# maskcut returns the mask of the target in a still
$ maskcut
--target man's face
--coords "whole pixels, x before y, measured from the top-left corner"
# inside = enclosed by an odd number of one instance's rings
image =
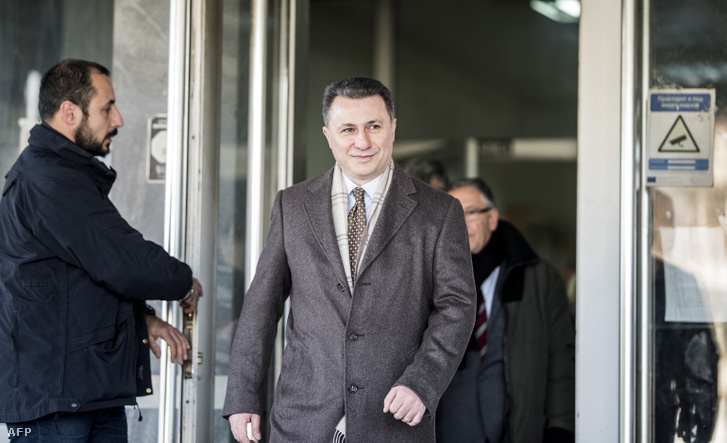
[[[362,185],[382,174],[390,161],[395,137],[396,119],[391,120],[383,100],[379,95],[360,99],[352,99],[339,96],[334,99],[329,111],[328,123],[323,130],[333,154],[346,176],[358,185]]]
[[[90,101],[87,111],[80,124],[75,131],[74,136],[76,144],[93,155],[98,156],[106,156],[110,151],[111,138],[118,133],[117,129],[123,126],[123,120],[120,113],[115,104],[114,90],[108,77],[102,74],[93,73],[91,77],[96,93]]]
[[[489,241],[493,233],[497,228],[499,217],[499,213],[479,190],[473,186],[467,186],[451,190],[449,194],[458,199],[462,205],[465,215],[465,219],[468,231],[470,248],[472,254],[476,254],[482,251]],[[482,212],[488,208],[492,208],[488,211]]]

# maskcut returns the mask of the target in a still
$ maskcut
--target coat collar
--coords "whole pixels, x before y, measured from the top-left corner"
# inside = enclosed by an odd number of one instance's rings
[[[503,239],[505,246],[505,257],[504,262],[508,269],[533,263],[538,261],[539,257],[529,244],[522,234],[510,223],[500,218],[498,229]]]
[[[29,140],[28,155],[41,152],[51,152],[61,159],[66,164],[76,169],[86,171],[103,195],[107,196],[117,176],[116,171],[74,143],[66,137],[45,123],[32,127]],[[59,170],[53,169],[45,171],[32,171],[46,174],[63,173]]]
[[[390,242],[413,211],[418,203],[409,196],[417,192],[411,178],[402,171],[400,167],[396,164],[390,187],[382,204],[380,215],[370,239],[360,267],[360,276]],[[332,215],[331,200],[330,196],[334,168],[312,179],[307,187],[308,193],[303,203],[312,229],[319,243],[325,252],[337,276],[342,283],[346,281],[345,271],[336,238]]]
[[[304,198],[303,204],[312,230],[328,259],[339,281],[345,283],[347,280],[342,258],[338,247],[332,215],[331,192],[332,180],[334,169],[333,167],[331,170],[312,179],[309,183],[307,187],[308,192]]]
[[[368,266],[372,263],[390,242],[413,211],[418,203],[409,196],[417,192],[412,180],[397,164],[394,170],[390,187],[384,199],[379,217],[372,233],[360,266],[359,275],[363,274]]]
[[[523,236],[513,225],[506,221],[501,219],[498,224],[498,229],[503,237],[506,249],[505,259],[503,260],[501,272],[498,284],[501,288],[501,302],[506,302],[521,301],[523,297],[525,270],[527,266],[535,264],[539,261],[539,257],[536,252],[532,249]]]

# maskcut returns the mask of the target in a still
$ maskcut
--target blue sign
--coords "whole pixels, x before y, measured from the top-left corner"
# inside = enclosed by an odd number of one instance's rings
[[[650,110],[653,112],[708,112],[711,107],[711,98],[710,94],[702,93],[653,93],[651,96]]]
[[[709,168],[709,159],[684,159],[662,158],[653,158],[649,160],[649,170],[664,170],[675,171],[679,170],[686,171],[707,171]]]

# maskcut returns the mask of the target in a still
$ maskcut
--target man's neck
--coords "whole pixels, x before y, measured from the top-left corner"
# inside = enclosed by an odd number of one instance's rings
[[[341,170],[343,176],[344,184],[348,194],[355,188],[360,187],[364,189],[368,195],[373,196],[374,192],[375,192],[379,182],[385,173],[383,173],[376,177],[372,179],[362,183],[357,183],[351,179]]]
[[[75,143],[74,131],[66,125],[59,124],[55,117],[50,120],[43,120],[43,125],[53,130],[59,134],[63,136],[72,142]]]

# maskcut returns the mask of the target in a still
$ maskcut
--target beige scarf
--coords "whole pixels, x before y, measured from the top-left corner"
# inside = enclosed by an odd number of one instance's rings
[[[349,256],[348,223],[348,194],[340,166],[337,162],[334,169],[331,191],[333,221],[337,240],[344,266],[349,287],[352,293],[354,288],[352,283]],[[365,230],[362,236],[358,259],[359,265],[365,253],[369,238],[375,226],[380,211],[381,205],[391,184],[392,172],[394,168],[394,161],[390,160],[389,164],[385,170],[372,198],[372,204]]]

